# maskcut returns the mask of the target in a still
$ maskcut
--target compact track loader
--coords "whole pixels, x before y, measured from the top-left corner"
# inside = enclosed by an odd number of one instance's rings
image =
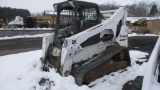
[[[75,79],[76,83],[79,85],[88,84],[96,79],[115,71],[126,68],[128,66],[130,66],[130,58],[129,53],[127,47],[128,40],[127,29],[125,24],[127,15],[126,9],[123,6],[116,10],[106,11],[100,11],[98,4],[82,1],[70,1],[60,2],[62,3],[57,3],[53,5],[57,15],[56,20],[56,24],[54,33],[50,35],[43,38],[43,43],[42,47],[43,51],[42,61],[43,65],[43,70],[49,71],[49,68],[56,68],[57,72],[64,76],[72,75]],[[110,18],[106,19],[107,14],[111,13],[114,14]]]

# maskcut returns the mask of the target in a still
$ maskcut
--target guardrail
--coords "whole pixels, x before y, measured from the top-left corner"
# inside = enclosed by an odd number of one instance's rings
[[[158,67],[159,67],[160,59],[160,37],[159,37],[155,46],[148,61],[148,64],[147,64],[145,72],[143,81],[142,90],[160,90],[160,83],[158,83],[158,79],[157,74],[159,74]]]
[[[0,30],[0,37],[4,37],[8,36],[8,37],[20,35],[32,35],[41,34],[48,33],[52,33],[55,31],[53,30]]]

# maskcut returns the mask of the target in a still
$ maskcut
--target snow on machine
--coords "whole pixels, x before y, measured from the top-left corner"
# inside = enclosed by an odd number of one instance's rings
[[[49,68],[56,68],[57,72],[64,76],[72,75],[75,79],[76,83],[79,85],[88,84],[96,79],[115,71],[126,68],[128,66],[130,66],[130,59],[129,52],[127,47],[128,41],[127,29],[125,24],[126,22],[127,12],[125,7],[121,7],[117,10],[105,11],[100,11],[98,4],[82,1],[75,1],[69,0],[64,2],[53,4],[54,8],[57,13],[55,29],[54,33],[50,35],[43,38],[43,43],[42,47],[43,51],[42,61],[43,65],[43,70],[49,71]],[[110,18],[106,19],[107,14],[114,13]]]

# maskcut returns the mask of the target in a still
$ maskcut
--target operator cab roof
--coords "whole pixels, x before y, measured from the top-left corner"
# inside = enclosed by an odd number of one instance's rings
[[[66,1],[54,4],[55,5],[53,5],[56,12],[58,8],[61,7],[69,7],[67,6],[77,7],[82,6],[80,5],[87,6],[97,7],[99,6],[95,3],[88,2],[84,1],[72,1],[68,0],[70,1]]]

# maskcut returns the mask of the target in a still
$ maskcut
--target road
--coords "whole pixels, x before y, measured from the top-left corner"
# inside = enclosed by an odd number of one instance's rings
[[[19,39],[4,40],[0,40],[0,56],[11,54],[23,52],[27,52],[28,51],[41,49],[42,45],[42,38],[21,38]],[[130,50],[138,50],[144,52],[148,52],[150,55],[156,42],[158,38],[157,36],[137,36],[135,37],[129,37],[129,43],[128,41],[129,49]],[[147,56],[147,60],[149,57],[150,56]]]
[[[20,39],[16,39],[4,40],[0,40],[0,56],[11,54],[20,53],[21,52],[25,52],[33,50],[37,50],[42,48],[42,38],[18,38]]]
[[[146,57],[148,61],[150,54],[151,54],[154,47],[158,38],[158,36],[138,36],[134,37],[129,37],[129,41],[128,44],[129,48],[128,46],[129,50],[138,50],[143,52],[147,52],[149,55]]]

